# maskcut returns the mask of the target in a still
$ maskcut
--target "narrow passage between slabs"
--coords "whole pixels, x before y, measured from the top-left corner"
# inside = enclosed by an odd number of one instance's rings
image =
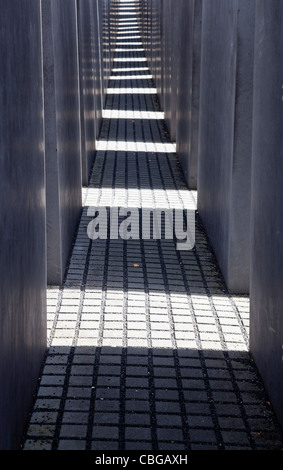
[[[71,450],[157,450],[262,449],[269,448],[271,437],[276,446],[278,432],[261,382],[248,351],[249,325],[249,297],[229,295],[196,211],[197,192],[187,190],[174,145],[169,137],[145,54],[140,32],[141,13],[138,1],[121,1],[118,10],[119,19],[114,67],[110,78],[100,137],[98,142],[95,162],[88,187],[83,189],[83,212],[63,285],[59,289],[48,288],[48,349],[25,436],[24,449]],[[105,238],[91,239],[88,235],[88,228],[97,208],[106,209],[108,214],[124,208],[124,217],[120,214],[121,223],[130,209],[136,210],[133,225],[141,221],[142,209],[169,210],[189,208],[196,216],[194,249],[179,250],[173,239],[145,239],[141,236],[129,240],[111,237],[109,218],[104,221]]]

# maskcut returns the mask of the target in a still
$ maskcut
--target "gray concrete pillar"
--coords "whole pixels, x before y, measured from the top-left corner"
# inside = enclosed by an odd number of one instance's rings
[[[170,0],[170,6],[171,14],[169,35],[169,39],[171,43],[171,52],[170,75],[170,86],[171,90],[170,105],[170,122],[169,127],[171,140],[176,143],[176,123],[177,101],[177,88],[179,72],[178,65],[178,54],[180,50],[181,45],[179,41],[178,30],[179,32],[179,18],[177,13],[178,3],[176,0]]]
[[[46,165],[47,241],[47,267],[48,285],[60,285],[62,282],[74,235],[81,210],[82,198],[81,194],[82,180],[81,157],[81,139],[79,73],[76,0],[42,0],[42,7],[44,74],[44,97]]]
[[[144,7],[143,18],[142,31],[143,29],[143,39],[146,57],[147,57],[149,66],[152,70],[153,60],[153,46],[152,25],[153,18],[152,15],[153,12],[152,7],[153,7],[152,2],[147,1]]]
[[[163,0],[162,0],[160,4],[160,31],[161,35],[160,46],[160,82],[158,83],[157,90],[161,108],[164,111],[165,102],[164,97],[165,93],[164,86],[165,77],[164,79],[165,73],[165,43],[164,38],[165,34],[164,15],[164,4]]]
[[[199,211],[229,290],[234,293],[249,293],[250,257],[250,201],[252,122],[254,29],[255,0],[203,0],[203,17],[201,67],[199,147],[198,204]]]
[[[1,111],[0,126],[0,232],[0,357],[0,450],[17,450],[31,404],[46,346],[46,274],[45,197],[44,148],[42,60],[41,47],[41,3],[37,0],[11,0],[2,5],[0,19],[1,48],[0,61],[0,107]]]
[[[257,0],[256,17],[255,58],[253,133],[252,171],[251,238],[252,242],[251,257],[251,283],[250,296],[251,302],[250,325],[250,348],[280,422],[283,427],[283,403],[282,399],[283,381],[283,319],[282,315],[283,305],[283,276],[282,271],[283,249],[282,237],[283,231],[283,215],[282,211],[283,189],[282,181],[283,169],[283,64],[281,59],[283,43],[283,2],[279,0]]]
[[[105,92],[107,84],[105,79],[104,66],[105,68],[104,47],[104,34],[103,12],[103,7],[104,3],[102,1],[96,3],[97,12],[98,30],[98,43],[99,47],[100,65],[100,70],[101,88],[102,98],[101,96],[102,102],[102,109],[105,103]]]
[[[99,37],[99,28],[97,10],[97,3],[93,0],[77,0],[78,10],[78,24],[80,76],[80,96],[81,118],[82,148],[82,185],[87,186],[89,179],[91,168],[94,160],[96,148],[96,141],[98,138],[102,116],[102,89],[100,68]]]
[[[163,88],[162,107],[164,111],[165,117],[165,121],[169,132],[171,135],[171,131],[172,115],[171,110],[172,96],[171,98],[172,90],[172,55],[173,51],[172,44],[172,11],[171,0],[163,0],[163,16],[162,20],[163,28],[163,35],[162,39],[163,45]]]
[[[201,40],[202,12],[202,0],[176,0],[175,13],[177,20],[177,27],[176,34],[178,38],[176,52],[177,61],[176,72],[177,77],[176,118],[176,146],[178,157],[182,166],[185,178],[190,189],[197,189],[198,167],[198,149],[199,127],[199,110],[200,76]]]
[[[109,76],[110,76],[111,69],[110,60],[111,62],[110,53],[110,28],[108,10],[108,0],[102,0],[99,4],[100,17],[101,25],[101,36],[102,58],[103,85],[104,100],[105,98],[105,90],[107,89]]]
[[[162,15],[163,5],[162,0],[158,1],[159,0],[154,0],[158,3],[156,7],[157,27],[157,33],[159,36],[157,40],[156,55],[156,81],[157,93],[159,97],[159,99],[162,95],[163,91],[162,87],[163,79],[163,70],[162,47],[162,33],[163,29],[162,20]]]
[[[152,5],[152,64],[151,69],[153,76],[154,81],[157,88],[160,88],[160,79],[161,81],[160,73],[160,69],[161,47],[161,32],[160,9],[160,4],[161,0],[153,0]]]

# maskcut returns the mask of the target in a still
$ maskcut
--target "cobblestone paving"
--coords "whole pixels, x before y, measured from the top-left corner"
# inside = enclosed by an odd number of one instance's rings
[[[197,194],[188,190],[184,181],[174,147],[169,138],[139,38],[138,24],[135,17],[121,15],[115,63],[110,83],[95,163],[88,188],[84,188],[82,217],[63,286],[48,289],[48,348],[23,443],[24,450],[142,450],[177,451],[218,449],[235,450],[278,449],[282,447],[282,438],[259,376],[248,351],[249,333],[249,299],[245,296],[231,296],[227,291],[197,213],[196,218],[196,243],[193,251],[177,251],[175,242],[170,240],[109,240],[90,240],[87,235],[89,207],[162,208],[195,208]]]

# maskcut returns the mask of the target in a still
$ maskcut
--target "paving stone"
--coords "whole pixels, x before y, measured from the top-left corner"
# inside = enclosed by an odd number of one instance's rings
[[[132,412],[130,413],[126,413],[125,416],[125,425],[128,426],[150,426],[150,416],[149,414]]]
[[[87,412],[83,413],[80,411],[79,413],[78,411],[74,412],[69,411],[65,411],[63,415],[63,417],[62,422],[65,424],[70,424],[68,423],[75,424],[83,424],[87,423],[88,419],[88,414]]]
[[[60,441],[58,445],[58,450],[65,451],[81,451],[85,450],[85,441],[81,440],[74,439],[70,440],[66,439],[60,439]]]
[[[39,439],[41,440],[35,439],[37,440],[30,439],[26,439],[26,440],[24,444],[24,449],[22,450],[31,451],[44,451],[51,450],[52,448],[52,440],[47,440]]]
[[[38,423],[36,424],[43,423],[48,423],[52,424],[56,423],[57,418],[58,414],[57,412],[51,412],[34,411],[30,420],[30,423]]]
[[[180,410],[178,410],[178,414],[165,414],[167,415],[161,414],[157,414],[157,425],[158,427],[167,426],[175,426],[181,428],[182,426],[182,420],[180,414]]]
[[[132,427],[127,426],[125,432],[125,437],[126,441],[134,441],[136,442],[146,440],[151,441],[151,428],[149,427],[145,427],[137,426],[139,427],[131,426]]]
[[[92,442],[91,447],[92,450],[103,451],[117,451],[119,447],[118,439],[116,442],[110,441],[104,441],[96,440]]]
[[[41,410],[56,410],[59,408],[60,404],[60,399],[48,398],[37,398],[35,402],[34,408],[34,412],[35,412],[40,409]],[[33,417],[33,416],[31,416],[30,420],[32,423]]]
[[[181,428],[167,427],[169,428],[165,427],[164,428],[158,427],[157,432],[158,439],[161,441],[168,441],[172,443],[180,441],[183,442],[184,440],[184,436]]]
[[[95,425],[93,428],[92,438],[97,439],[117,439],[118,441],[119,434],[119,430],[118,426],[103,426]]]
[[[108,413],[106,411],[104,412],[96,412],[94,418],[94,422],[96,425],[101,424],[113,424],[118,425],[119,421],[119,414],[114,412]]]
[[[55,424],[46,424],[46,421],[45,423],[35,424],[31,424],[28,429],[27,433],[28,437],[36,437],[40,438],[44,437],[48,438],[53,436],[54,434],[55,428]]]
[[[64,437],[71,438],[86,438],[87,426],[82,424],[65,424],[63,423],[60,430],[60,438]]]

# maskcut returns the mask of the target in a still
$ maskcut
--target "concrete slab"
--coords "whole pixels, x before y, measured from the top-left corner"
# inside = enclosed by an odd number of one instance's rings
[[[172,9],[171,0],[163,0],[162,36],[163,48],[163,72],[164,70],[163,79],[163,99],[162,108],[165,114],[165,120],[168,130],[171,136],[172,116],[172,112],[171,107],[173,98],[172,96],[172,59],[173,55],[172,32]]]
[[[282,104],[283,86],[282,82],[283,66],[280,59],[283,43],[282,27],[283,17],[283,3],[279,0],[271,1],[265,0],[258,0],[257,5],[255,51],[254,109],[253,120],[252,194],[251,231],[252,246],[251,253],[251,319],[250,348],[269,394],[273,406],[282,426],[283,424],[283,404],[282,400],[283,376],[282,346],[283,342],[283,320],[282,315],[283,301],[282,282],[283,284],[282,267],[283,252],[282,239],[283,228],[282,207],[283,190],[282,185],[283,162],[282,142],[283,111]]]
[[[199,143],[198,208],[229,290],[234,293],[249,293],[250,259],[250,199],[251,165],[253,70],[254,26],[255,2],[244,0],[217,0],[213,1],[207,0],[203,2],[203,22],[201,68],[201,87]]]
[[[201,42],[202,10],[202,0],[177,0],[175,13],[178,18],[178,25],[176,31],[176,35],[178,35],[178,46],[176,51],[177,61],[176,71],[177,79],[176,144],[177,152],[189,189],[197,189],[198,165],[199,112],[200,74]]]
[[[78,8],[78,26],[80,74],[80,94],[82,146],[82,183],[85,187],[88,183],[91,168],[95,157],[96,143],[101,123],[102,115],[102,99],[99,46],[98,40],[99,36],[98,30],[97,5],[93,0],[79,0],[77,4]]]
[[[162,5],[162,0],[154,0],[153,4],[154,6],[153,15],[154,27],[153,31],[154,37],[153,35],[154,40],[153,61],[154,67],[152,71],[154,75],[155,83],[157,90],[157,95],[160,97],[163,91],[162,89],[163,75],[163,70],[161,53],[162,47],[162,23],[161,19]]]
[[[0,19],[1,45],[0,66],[0,106],[1,110],[0,129],[0,173],[1,177],[0,192],[0,279],[0,356],[0,414],[1,418],[0,435],[0,450],[13,450],[18,448],[31,403],[38,382],[38,376],[46,347],[46,319],[45,200],[43,98],[41,39],[41,15],[40,2],[33,0],[26,2],[19,0],[10,0],[2,9]]]
[[[77,23],[77,8],[75,0],[71,0],[67,3],[63,0],[53,2],[49,0],[42,1],[43,22],[44,90],[45,100],[45,107],[44,111],[45,119],[46,169],[47,237],[47,269],[48,285],[60,285],[62,281],[81,209],[81,192],[82,180],[81,157],[81,137],[78,48]]]

